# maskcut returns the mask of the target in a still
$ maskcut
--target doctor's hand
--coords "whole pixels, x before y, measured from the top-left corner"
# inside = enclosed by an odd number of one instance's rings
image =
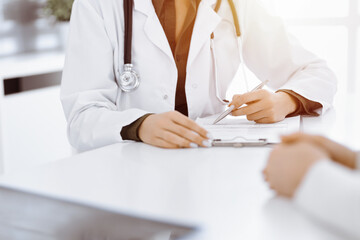
[[[276,191],[280,195],[288,197],[292,197],[308,171],[316,162],[327,159],[328,155],[321,147],[304,142],[300,142],[293,144],[281,144],[275,147],[271,153],[268,160],[267,165],[263,172],[265,179],[269,184],[270,188]]]
[[[296,133],[286,136],[282,136],[282,141],[285,143],[291,144],[299,142],[304,142],[315,145],[323,149],[330,157],[330,158],[338,163],[343,165],[352,169],[356,169],[356,156],[357,156],[355,152],[342,145],[322,136],[311,135],[298,132],[300,133]]]
[[[250,92],[244,94],[238,95],[234,95],[232,101],[229,105],[234,105],[235,107],[231,114],[234,116],[239,116],[246,115],[249,121],[254,121],[258,123],[273,123],[281,121],[289,114],[295,112],[298,107],[297,99],[294,98],[290,95],[284,92],[273,93],[263,89]],[[245,104],[247,106],[240,107]]]
[[[188,148],[201,146],[204,147],[210,147],[211,143],[209,139],[210,136],[206,130],[184,115],[176,111],[171,111],[173,112],[169,112],[158,114],[154,114],[149,116],[144,120],[139,129],[139,136],[142,141],[148,144],[164,148]]]

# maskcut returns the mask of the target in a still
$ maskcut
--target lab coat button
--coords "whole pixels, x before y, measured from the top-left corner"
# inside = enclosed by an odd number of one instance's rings
[[[195,90],[198,86],[197,84],[193,84],[192,86]]]
[[[168,95],[165,94],[163,97],[164,100],[167,100],[168,99]]]

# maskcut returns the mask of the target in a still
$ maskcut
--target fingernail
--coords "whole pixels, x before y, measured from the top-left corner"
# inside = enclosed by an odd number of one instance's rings
[[[201,143],[206,147],[211,147],[212,145],[211,141],[209,140],[205,140]]]
[[[213,135],[211,133],[207,133],[207,135],[206,135],[208,139],[212,139],[211,140],[213,139]]]
[[[195,143],[190,143],[190,148],[198,148],[198,145]]]

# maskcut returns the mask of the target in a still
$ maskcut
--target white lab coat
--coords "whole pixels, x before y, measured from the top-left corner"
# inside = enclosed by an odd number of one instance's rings
[[[68,123],[68,135],[71,144],[79,150],[86,150],[122,141],[120,133],[122,127],[131,123],[146,113],[160,113],[174,110],[177,76],[177,68],[165,34],[154,10],[151,0],[135,0],[132,55],[134,67],[141,77],[141,82],[138,90],[128,93],[122,92],[117,83],[123,64],[123,40],[124,26],[122,0],[75,0],[73,8],[66,58],[62,81],[61,99]],[[237,0],[236,5],[242,32],[242,51],[244,60],[247,66],[261,81],[270,80],[268,85],[274,89],[290,89],[309,99],[319,102],[323,105],[323,111],[331,106],[336,87],[335,77],[323,61],[300,46],[292,36],[288,35],[280,18],[269,15],[256,0]],[[210,34],[215,33],[216,58],[219,80],[219,93],[224,99],[228,87],[239,67],[240,59],[234,25],[229,5],[224,0],[218,13],[213,10],[216,0],[203,0],[199,6],[192,36],[188,59],[185,90],[187,98],[189,117],[193,119],[218,113],[224,109],[224,105],[217,99],[215,91],[214,70],[210,47]]]

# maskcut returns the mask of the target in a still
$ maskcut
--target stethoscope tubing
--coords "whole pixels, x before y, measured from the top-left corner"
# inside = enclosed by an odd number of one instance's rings
[[[240,27],[239,20],[235,5],[233,1],[234,0],[228,0],[229,5],[232,13],[234,25],[235,26],[236,34],[239,38],[241,35],[241,31]],[[217,0],[215,6],[214,11],[217,13],[219,11],[222,1],[223,0]]]
[[[246,86],[247,91],[249,91],[248,84],[247,76],[245,71],[244,62],[242,55],[242,47],[241,32],[239,23],[239,19],[237,13],[233,0],[228,0],[229,5],[232,13],[235,29],[237,41],[238,50],[240,58],[241,63],[241,70]],[[218,101],[224,105],[228,105],[229,103],[230,102],[225,99],[221,99],[219,91],[218,72],[216,61],[216,52],[215,45],[214,41],[215,35],[213,32],[211,35],[210,42],[211,54],[213,59],[214,65],[214,71],[215,91],[216,97]],[[219,11],[222,1],[223,0],[217,0],[214,10],[216,13]]]
[[[125,19],[124,24],[124,64],[131,64],[132,62],[132,57],[131,53],[132,47],[132,39],[133,19],[133,8],[134,4],[133,0],[125,0],[123,1],[124,19]]]

